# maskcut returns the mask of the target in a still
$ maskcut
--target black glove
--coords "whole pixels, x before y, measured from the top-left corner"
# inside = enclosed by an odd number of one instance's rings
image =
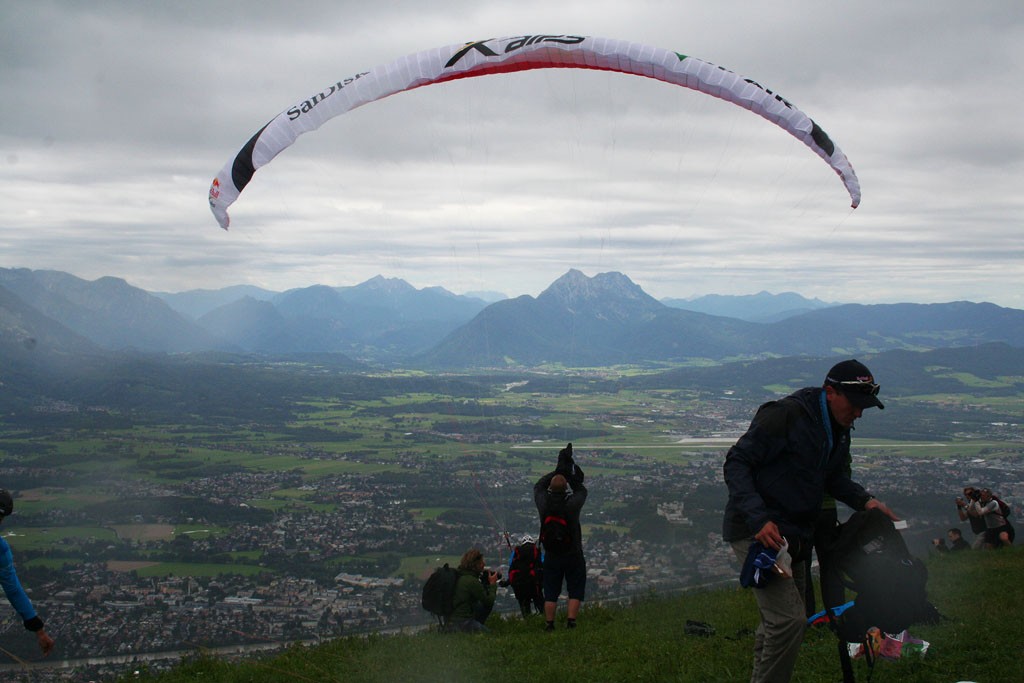
[[[559,452],[558,463],[556,468],[556,472],[565,476],[571,486],[575,486],[583,482],[583,473],[574,461],[572,451],[572,444],[568,443],[566,447]]]
[[[572,446],[569,442],[566,447],[560,450],[558,456],[558,463],[556,469],[561,473],[570,472],[574,464]]]

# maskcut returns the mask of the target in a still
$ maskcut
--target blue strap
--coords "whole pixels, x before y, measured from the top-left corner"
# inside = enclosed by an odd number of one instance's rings
[[[854,605],[854,601],[849,601],[844,604],[823,610],[807,618],[808,625],[814,625],[814,622],[818,620],[824,620],[827,616],[837,617]]]
[[[831,419],[828,412],[826,397],[826,392],[824,389],[820,392],[819,399],[822,416],[822,420],[827,437],[828,443],[828,449],[822,458],[818,469],[823,469],[834,447],[834,440],[831,425]]]

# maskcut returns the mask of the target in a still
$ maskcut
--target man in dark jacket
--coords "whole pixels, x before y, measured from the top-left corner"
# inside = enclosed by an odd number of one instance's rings
[[[845,465],[850,459],[850,430],[867,407],[885,408],[877,396],[879,388],[868,368],[853,359],[836,364],[828,373],[822,387],[804,388],[785,398],[760,406],[748,430],[727,453],[723,471],[729,494],[723,521],[723,534],[740,561],[744,561],[754,540],[776,552],[787,542],[792,561],[792,579],[774,574],[764,586],[754,590],[761,618],[755,637],[752,683],[763,681],[784,682],[791,679],[805,627],[804,582],[806,577],[804,563],[825,493],[856,510],[879,508],[895,521],[894,513],[850,478]]]
[[[534,486],[534,497],[541,523],[541,543],[544,549],[543,572],[544,608],[547,631],[553,631],[557,605],[564,580],[568,598],[566,627],[573,629],[585,594],[586,566],[582,544],[580,513],[587,497],[583,471],[574,462],[571,442],[559,454],[556,469],[540,478]]]
[[[936,551],[942,553],[953,551],[969,550],[971,547],[963,537],[960,529],[955,527],[947,530],[947,537],[949,541],[949,546],[946,545],[944,540],[940,538],[933,539],[933,545]]]

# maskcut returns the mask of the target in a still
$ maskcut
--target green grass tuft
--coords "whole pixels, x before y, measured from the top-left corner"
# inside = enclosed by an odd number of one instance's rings
[[[165,673],[130,677],[132,681],[175,683],[200,680],[210,683],[339,682],[514,682],[615,681],[741,682],[749,679],[753,634],[758,619],[752,595],[738,587],[663,597],[650,595],[627,606],[585,606],[575,630],[564,629],[564,615],[560,614],[555,633],[544,633],[542,617],[492,619],[489,635],[448,635],[431,632],[385,636],[343,638],[315,647],[296,646],[277,655],[231,663],[201,655]],[[878,662],[872,676],[873,683],[933,683],[937,681],[1024,681],[1024,662],[1018,618],[1024,611],[1024,586],[1020,581],[1024,548],[996,551],[973,551],[929,558],[929,595],[945,619],[937,625],[911,627],[911,634],[931,643],[927,655]],[[835,636],[824,627],[808,630],[793,683],[835,682],[841,679]],[[710,623],[717,632],[708,639],[683,632],[688,619]],[[858,681],[868,680],[868,669],[863,660],[853,662]]]

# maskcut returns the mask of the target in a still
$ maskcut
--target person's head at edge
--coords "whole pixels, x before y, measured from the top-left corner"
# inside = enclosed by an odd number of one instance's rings
[[[831,414],[838,424],[845,428],[850,428],[856,419],[860,417],[865,409],[872,407],[885,408],[878,398],[879,387],[869,369],[858,361],[851,359],[836,364],[829,371],[823,383],[823,387],[826,393],[826,399]]]

